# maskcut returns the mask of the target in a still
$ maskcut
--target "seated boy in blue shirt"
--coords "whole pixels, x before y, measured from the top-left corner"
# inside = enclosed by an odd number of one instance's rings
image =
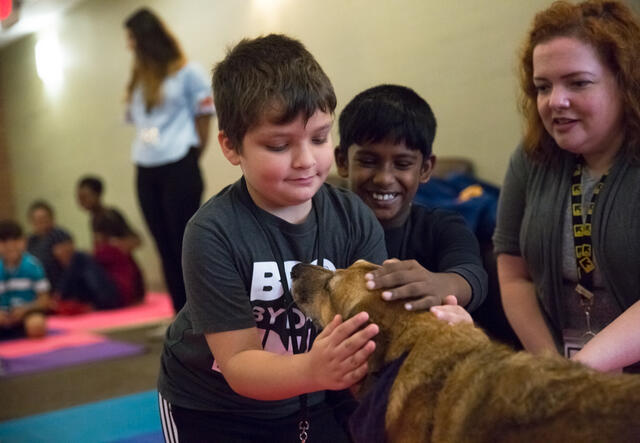
[[[311,441],[348,442],[348,438],[327,399],[326,390],[346,389],[362,378],[375,345],[372,339],[379,331],[375,324],[366,325],[369,316],[364,311],[345,321],[338,316],[320,333],[294,304],[289,292],[291,267],[300,262],[314,262],[329,269],[344,268],[361,258],[380,264],[386,257],[383,232],[375,217],[355,194],[323,184],[332,164],[333,150],[331,131],[336,99],[330,80],[302,43],[279,34],[239,42],[214,69],[213,84],[219,127],[218,141],[227,160],[242,169],[243,177],[204,204],[188,223],[183,242],[183,261],[187,302],[167,331],[159,380],[160,405],[166,438],[176,434],[181,441],[300,441],[307,435]]]
[[[45,313],[49,303],[48,293],[50,288],[43,269],[38,260],[33,256],[25,251],[26,243],[21,227],[15,222],[8,220],[0,221],[0,338],[16,338],[21,336],[34,337],[43,337],[46,333]]]
[[[461,308],[441,305],[461,305],[471,312],[481,304],[487,293],[487,276],[483,267],[477,240],[460,215],[441,209],[431,209],[411,204],[419,185],[429,180],[436,158],[431,151],[436,129],[436,119],[428,103],[410,88],[394,85],[380,85],[361,92],[346,105],[339,118],[340,143],[334,151],[339,175],[348,179],[350,188],[371,208],[384,229],[387,249],[390,257],[394,258],[385,262],[383,267],[367,276],[369,288],[386,288],[382,295],[388,300],[406,299],[406,310],[431,309],[440,318],[452,322],[470,318]]]

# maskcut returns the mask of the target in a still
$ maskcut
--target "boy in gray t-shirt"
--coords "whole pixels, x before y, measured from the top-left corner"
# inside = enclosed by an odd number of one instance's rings
[[[271,35],[238,43],[214,69],[213,84],[220,131],[218,139],[226,159],[242,168],[243,177],[204,204],[189,222],[184,236],[183,261],[187,303],[168,330],[162,358],[159,389],[165,439],[176,434],[181,441],[292,441],[302,438],[305,431],[312,441],[349,441],[340,419],[328,401],[326,390],[340,390],[350,387],[364,375],[378,329],[373,323],[365,327],[369,316],[363,312],[343,322],[338,316],[320,334],[291,301],[289,292],[291,268],[298,262],[315,262],[329,269],[342,268],[361,258],[380,263],[387,257],[382,229],[371,212],[354,194],[324,184],[333,158],[331,131],[336,100],[332,85],[316,61],[300,42],[281,35]]]

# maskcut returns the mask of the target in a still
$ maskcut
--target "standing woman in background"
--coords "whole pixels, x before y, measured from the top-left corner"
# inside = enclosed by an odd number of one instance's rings
[[[147,8],[141,8],[125,21],[129,47],[134,55],[133,67],[127,89],[128,121],[135,125],[136,133],[132,148],[132,158],[137,167],[137,190],[139,203],[160,255],[166,283],[176,312],[180,310],[186,301],[181,262],[182,237],[186,223],[199,207],[203,186],[198,161],[208,141],[210,117],[214,112],[212,92],[205,74],[198,66],[187,62],[177,42],[159,18]]]
[[[617,370],[640,361],[640,150],[640,25],[637,17],[622,2],[593,0],[577,4],[558,2],[536,15],[521,57],[522,110],[526,121],[523,143],[512,156],[502,189],[494,238],[501,292],[507,317],[526,349],[534,353],[558,351],[600,370]]]

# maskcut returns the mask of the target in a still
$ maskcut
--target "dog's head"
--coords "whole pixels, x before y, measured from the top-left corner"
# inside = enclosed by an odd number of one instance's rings
[[[380,331],[375,338],[376,350],[369,360],[369,372],[375,372],[382,367],[387,357],[396,358],[400,355],[386,355],[395,329],[403,329],[408,315],[416,318],[416,313],[410,313],[404,309],[404,301],[384,301],[381,296],[381,290],[369,290],[366,286],[365,274],[380,267],[364,260],[359,260],[348,268],[331,271],[318,266],[307,264],[299,264],[293,267],[291,274],[293,298],[299,308],[320,328],[324,328],[338,313],[344,320],[362,311],[369,313],[369,319],[380,327]]]
[[[362,310],[362,305],[368,297],[380,296],[377,292],[368,290],[365,285],[365,274],[380,267],[364,260],[359,260],[348,268],[331,271],[319,266],[301,263],[294,266],[291,272],[293,297],[298,307],[320,327],[324,328],[333,318],[338,313],[345,319]]]

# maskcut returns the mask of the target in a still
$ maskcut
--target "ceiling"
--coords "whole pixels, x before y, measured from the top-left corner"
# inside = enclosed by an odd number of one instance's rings
[[[19,38],[31,33],[37,32],[53,24],[70,7],[85,0],[13,0],[13,12],[9,19],[2,22],[2,26],[0,29],[0,48],[4,47]],[[18,20],[7,28],[7,24],[14,20]]]

